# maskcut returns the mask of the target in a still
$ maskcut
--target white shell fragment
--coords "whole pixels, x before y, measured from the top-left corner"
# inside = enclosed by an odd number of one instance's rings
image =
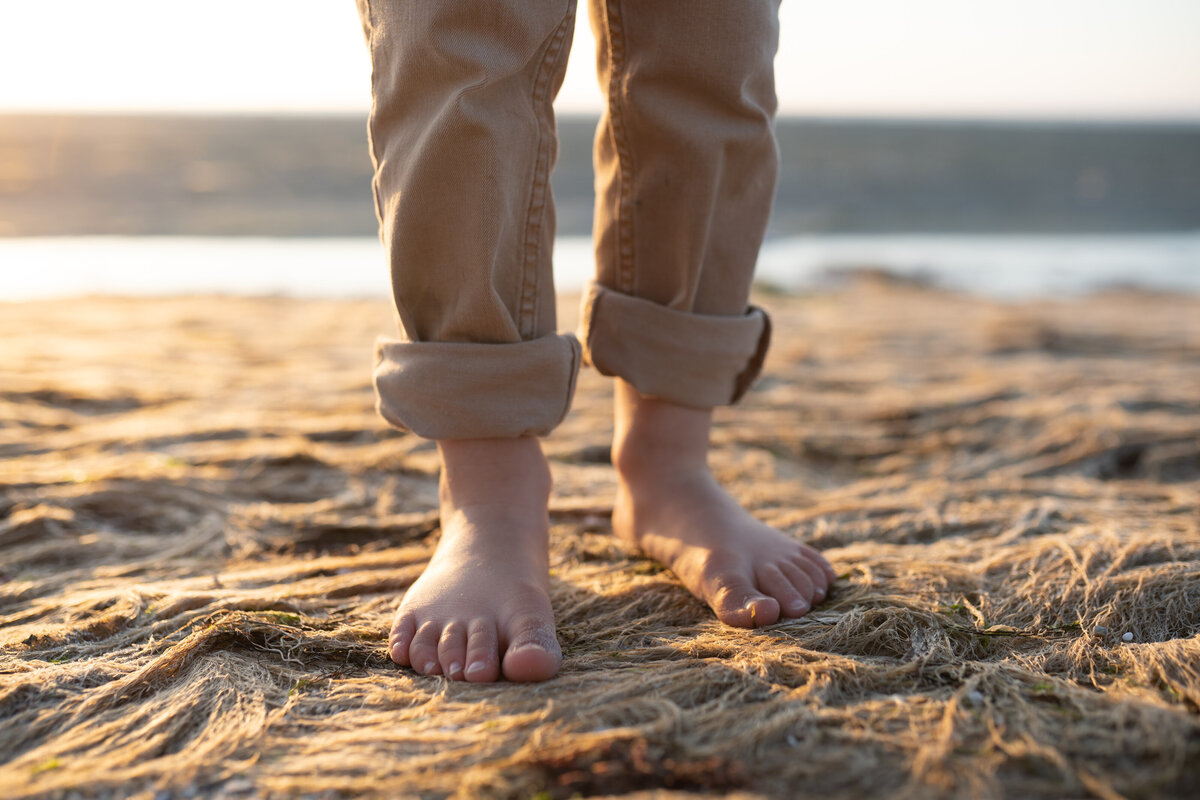
[[[1127,632],[1122,635],[1122,640],[1126,642],[1131,642],[1134,638],[1134,634],[1131,632]]]

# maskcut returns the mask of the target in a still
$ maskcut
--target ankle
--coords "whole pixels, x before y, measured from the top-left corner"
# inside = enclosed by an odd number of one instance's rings
[[[707,447],[680,446],[671,441],[670,437],[662,437],[656,429],[644,431],[634,427],[614,437],[611,454],[612,462],[621,488],[636,488],[687,475],[708,472]]]
[[[439,483],[439,498],[443,508],[499,504],[518,506],[534,503],[546,507],[551,489],[551,475],[539,441],[532,436],[504,439],[482,439],[442,440],[438,442],[442,465]]]
[[[620,478],[630,480],[661,475],[665,472],[706,470],[711,424],[711,410],[682,406],[659,399],[642,396],[630,385],[618,379],[615,394],[615,424],[612,448],[612,462]]]

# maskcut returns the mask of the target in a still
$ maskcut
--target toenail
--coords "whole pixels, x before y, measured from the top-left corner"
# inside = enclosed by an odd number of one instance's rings
[[[453,662],[449,667],[447,674],[452,675],[459,674],[462,670],[462,665],[457,662]]]
[[[422,670],[423,674],[430,675],[436,667],[436,662],[430,661],[425,664]]]
[[[486,670],[486,664],[481,661],[475,661],[468,665],[466,670],[466,674],[471,674]]]

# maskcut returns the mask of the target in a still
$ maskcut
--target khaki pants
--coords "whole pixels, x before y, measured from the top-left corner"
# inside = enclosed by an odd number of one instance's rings
[[[566,415],[581,361],[628,381],[643,394],[698,408],[735,402],[760,370],[769,337],[769,321],[761,309],[747,306],[753,269],[771,208],[778,169],[773,62],[778,40],[778,0],[591,0],[590,19],[597,36],[599,77],[608,102],[595,139],[597,277],[585,296],[579,337],[557,333],[551,266],[555,219],[549,176],[558,150],[552,102],[562,82],[574,23],[576,0],[357,0],[373,62],[373,102],[369,125],[376,203],[403,338],[380,341],[375,379],[380,411],[388,422],[434,440],[546,434]]]

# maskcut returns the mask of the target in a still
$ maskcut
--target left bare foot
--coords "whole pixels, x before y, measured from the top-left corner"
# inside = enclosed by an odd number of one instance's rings
[[[741,628],[772,624],[782,617],[801,617],[824,599],[836,575],[830,564],[819,552],[756,520],[716,482],[707,465],[711,412],[640,396],[627,382],[616,380],[616,425],[612,455],[620,483],[612,520],[615,532],[647,555],[669,567],[693,594],[708,603],[722,622]]]

